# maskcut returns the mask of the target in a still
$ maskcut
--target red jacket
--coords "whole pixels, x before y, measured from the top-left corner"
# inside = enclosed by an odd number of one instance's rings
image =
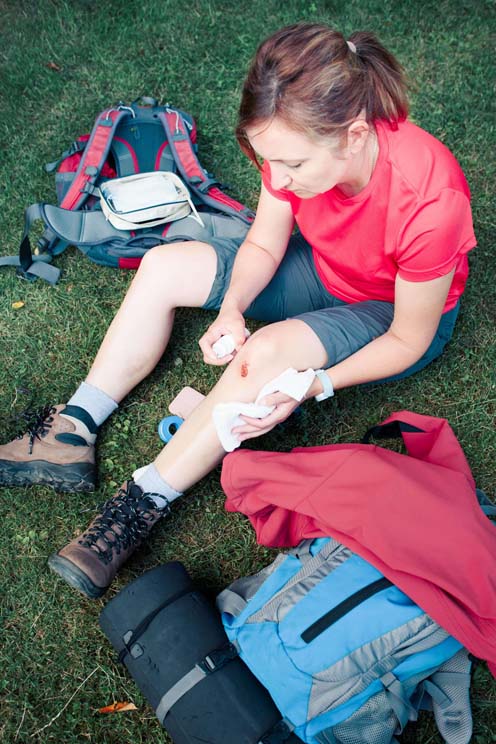
[[[496,677],[496,528],[480,509],[469,465],[455,436],[446,420],[403,411],[392,415],[384,422],[404,421],[412,431],[401,432],[410,456],[367,444],[343,444],[295,449],[289,453],[237,450],[224,458],[221,482],[227,496],[226,509],[247,515],[256,531],[258,543],[271,547],[293,546],[305,538],[331,535],[372,564],[416,602],[426,612],[476,656],[487,660],[492,672]]]

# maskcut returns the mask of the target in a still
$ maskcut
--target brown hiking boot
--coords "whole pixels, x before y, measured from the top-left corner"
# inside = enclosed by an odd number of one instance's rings
[[[18,435],[12,442],[0,446],[0,486],[24,486],[38,484],[50,486],[59,491],[77,492],[94,490],[96,476],[94,444],[87,441],[78,431],[78,422],[59,415],[63,411],[69,410],[67,406],[60,405],[55,407],[48,406],[37,412],[25,412],[22,416],[27,431]]]
[[[100,514],[96,517],[85,532],[49,558],[48,566],[69,584],[90,598],[97,598],[102,596],[123,564],[147,536],[156,522],[171,511],[168,503],[163,507],[158,507],[149,494],[145,494],[139,486],[131,480],[124,483],[116,495],[105,503]]]

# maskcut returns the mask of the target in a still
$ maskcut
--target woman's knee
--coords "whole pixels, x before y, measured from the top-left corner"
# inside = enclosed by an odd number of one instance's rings
[[[275,372],[284,370],[288,367],[293,367],[298,370],[304,370],[310,367],[317,368],[322,366],[327,359],[327,353],[321,341],[315,333],[304,321],[296,318],[278,322],[265,326],[249,337],[231,364],[236,364],[240,371],[243,364],[247,365],[246,369],[259,371],[268,368]]]
[[[288,344],[288,321],[282,321],[267,325],[258,330],[249,337],[234,359],[239,363],[248,363],[259,368],[271,364],[282,356],[284,356],[284,351]]]
[[[136,277],[139,282],[145,282],[150,287],[154,286],[165,292],[171,303],[180,306],[184,304],[188,306],[194,306],[201,305],[205,300],[214,278],[216,269],[216,255],[214,249],[209,244],[198,241],[186,241],[156,246],[148,251],[143,257]]]

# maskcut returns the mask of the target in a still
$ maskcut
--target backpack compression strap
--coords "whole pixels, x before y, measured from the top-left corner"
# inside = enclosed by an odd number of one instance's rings
[[[158,115],[164,127],[171,151],[179,172],[188,186],[199,199],[205,204],[231,216],[237,217],[247,224],[251,224],[254,218],[254,212],[239,202],[225,194],[218,186],[218,181],[209,177],[201,166],[192,146],[191,141],[184,118],[177,109],[166,109],[166,112]]]
[[[143,249],[143,253],[149,248],[168,241],[162,232],[147,231],[145,236],[133,237],[132,233],[114,228],[106,219],[101,211],[72,211],[44,203],[32,205],[26,209],[24,230],[18,256],[0,257],[0,266],[7,265],[16,266],[18,274],[31,282],[39,277],[55,285],[60,277],[60,269],[50,265],[52,253],[32,253],[29,235],[33,222],[39,219],[44,223],[46,231],[66,244],[76,246],[85,254],[92,246],[109,244],[116,248],[124,248],[138,242]]]

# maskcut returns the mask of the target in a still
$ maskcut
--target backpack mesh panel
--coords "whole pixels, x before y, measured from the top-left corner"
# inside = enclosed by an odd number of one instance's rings
[[[398,721],[389,703],[386,692],[383,691],[375,695],[370,699],[345,721],[332,728],[332,734],[338,744],[390,744],[398,726]],[[325,744],[329,739],[317,737],[317,740]]]
[[[467,675],[470,675],[471,664],[466,649],[462,649],[441,666],[439,672],[452,672],[466,678],[467,683],[465,686],[461,678],[459,685],[454,682],[447,681],[443,684],[441,680],[441,687],[443,691],[450,699],[449,705],[438,704],[433,699],[433,710],[438,728],[444,740],[450,744],[466,744],[471,741],[472,729],[472,721]],[[432,682],[437,683],[436,673],[432,675]]]

